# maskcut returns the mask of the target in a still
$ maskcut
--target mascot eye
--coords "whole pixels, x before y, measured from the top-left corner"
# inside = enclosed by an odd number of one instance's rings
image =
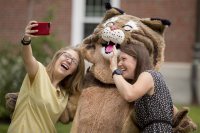
[[[95,49],[95,45],[91,43],[87,45],[86,48],[87,49]]]
[[[129,25],[124,25],[123,27],[125,31],[129,31],[132,30],[133,27]]]
[[[105,26],[109,27],[114,25],[114,23],[112,22],[108,22]]]

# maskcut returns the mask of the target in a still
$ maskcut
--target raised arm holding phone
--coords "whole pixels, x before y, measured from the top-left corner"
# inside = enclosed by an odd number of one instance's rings
[[[68,122],[70,118],[70,115],[66,108],[69,100],[69,97],[77,94],[82,84],[84,73],[84,61],[80,54],[79,50],[75,48],[71,48],[67,47],[63,48],[56,52],[53,58],[47,66],[45,66],[36,60],[32,53],[31,42],[31,38],[40,35],[45,35],[40,33],[44,32],[44,30],[41,32],[40,24],[36,21],[30,21],[26,27],[23,39],[21,41],[22,52],[22,56],[27,73],[20,89],[17,101],[10,125],[7,133],[56,133],[55,123],[59,120],[63,122]],[[45,30],[46,36],[50,33]]]

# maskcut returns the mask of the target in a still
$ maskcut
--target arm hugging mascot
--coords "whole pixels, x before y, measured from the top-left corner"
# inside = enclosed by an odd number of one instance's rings
[[[135,44],[144,45],[148,50],[155,70],[159,70],[161,64],[164,60],[164,53],[165,43],[163,33],[166,27],[170,25],[169,21],[163,19],[151,18],[142,19],[134,16],[125,14],[122,10],[113,7],[107,2],[106,7],[107,11],[102,21],[95,29],[91,35],[84,39],[80,47],[82,54],[92,65],[87,71],[85,78],[84,87],[79,98],[73,98],[69,100],[67,107],[70,120],[74,118],[72,126],[71,133],[139,133],[139,129],[136,125],[134,117],[134,103],[128,103],[121,97],[117,90],[112,78],[112,73],[110,69],[109,59],[112,55],[112,49],[114,44],[119,52],[121,45],[128,45]],[[187,115],[188,111],[187,109],[183,109],[176,114],[173,121],[174,132],[187,133],[192,131],[197,127]],[[12,95],[7,94],[7,106],[13,108],[12,102]]]

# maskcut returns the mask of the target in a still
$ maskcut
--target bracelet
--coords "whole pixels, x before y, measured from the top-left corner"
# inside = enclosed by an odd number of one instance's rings
[[[21,41],[22,44],[25,45],[30,45],[31,41],[31,40],[28,41],[24,40],[24,37]]]
[[[118,75],[122,75],[123,73],[124,72],[120,69],[115,69],[112,73],[112,78],[115,74]]]

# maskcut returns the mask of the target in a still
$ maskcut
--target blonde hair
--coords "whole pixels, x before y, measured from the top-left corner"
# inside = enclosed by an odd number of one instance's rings
[[[84,59],[81,55],[81,54],[78,48],[67,47],[63,47],[65,48],[62,48],[55,53],[52,60],[51,61],[47,66],[46,69],[49,76],[52,82],[53,76],[53,72],[55,64],[58,58],[67,50],[72,50],[76,52],[77,52],[78,56],[79,56],[79,60],[77,68],[71,75],[69,75],[66,77],[61,81],[60,80],[59,87],[63,90],[65,90],[67,94],[73,94],[77,92],[78,91],[79,93],[81,89],[83,84],[83,80],[85,68]]]

